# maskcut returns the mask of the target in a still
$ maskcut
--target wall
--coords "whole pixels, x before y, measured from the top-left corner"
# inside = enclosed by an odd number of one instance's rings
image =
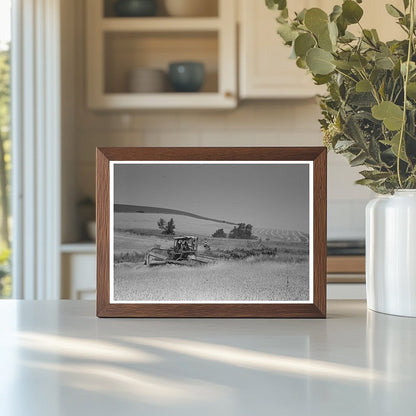
[[[74,140],[68,138],[64,148],[63,161],[66,177],[64,186],[71,190],[64,194],[64,210],[74,211],[74,205],[79,198],[88,195],[93,196],[95,191],[95,146],[302,146],[321,145],[321,135],[318,122],[319,108],[315,100],[269,101],[242,102],[237,110],[229,111],[152,111],[130,112],[93,112],[86,109],[85,102],[85,41],[83,0],[75,0],[75,38],[70,50],[65,50],[66,62],[69,67],[64,68],[65,74],[66,89],[70,95],[74,92],[73,102],[75,109],[72,118],[71,130]],[[364,236],[364,207],[367,201],[373,194],[365,188],[354,185],[359,169],[351,169],[342,157],[330,154],[328,173],[328,237],[333,238],[351,238]],[[77,236],[73,233],[74,227],[68,227],[63,231],[64,241],[74,240]],[[72,54],[74,60],[69,59]]]

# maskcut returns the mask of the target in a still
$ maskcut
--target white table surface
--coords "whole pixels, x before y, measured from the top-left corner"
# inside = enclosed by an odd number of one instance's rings
[[[129,415],[329,415],[333,416],[346,415],[416,415],[416,319],[395,317],[367,311],[362,301],[329,301],[327,320],[167,319],[96,319],[94,302],[80,301],[33,302],[27,301],[0,301],[0,416]]]

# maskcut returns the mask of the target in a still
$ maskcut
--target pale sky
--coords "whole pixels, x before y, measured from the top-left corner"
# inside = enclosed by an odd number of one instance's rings
[[[116,164],[114,170],[114,203],[121,204],[149,206],[181,210],[204,216],[227,221],[249,223],[256,227],[295,230],[309,232],[309,164],[272,164],[240,164],[214,165],[206,164],[170,165]]]
[[[11,17],[10,12],[11,4],[11,0],[0,0],[0,46],[10,41],[11,25]]]

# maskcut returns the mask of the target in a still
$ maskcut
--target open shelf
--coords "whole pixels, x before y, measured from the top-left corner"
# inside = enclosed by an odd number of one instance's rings
[[[87,11],[87,79],[88,107],[96,110],[143,109],[167,109],[171,108],[196,109],[226,109],[235,108],[237,104],[236,67],[236,11],[234,2],[227,0],[210,0],[216,7],[215,15],[199,17],[169,17],[159,3],[159,14],[154,17],[114,17],[113,0],[90,0],[86,3]],[[170,62],[192,61],[203,63],[205,70],[205,81],[200,91],[191,93],[176,93],[169,83],[158,92],[148,94],[132,92],[129,86],[129,75],[132,71],[144,68],[162,70],[167,74]],[[145,87],[142,91],[152,90]]]
[[[226,96],[222,97],[215,93],[187,93],[143,94],[106,94],[102,96],[99,103],[95,108],[108,109],[114,108],[121,109],[202,109],[235,108],[235,103],[232,96],[228,97]]]
[[[85,241],[86,242],[66,243],[62,243],[60,249],[61,253],[70,254],[82,253],[89,254],[94,254],[96,251],[96,246],[95,242]]]
[[[183,32],[144,33],[130,32],[113,32],[105,34],[104,44],[105,64],[105,83],[104,90],[105,94],[130,94],[128,87],[129,71],[139,68],[145,68],[160,69],[165,71],[167,77],[169,64],[176,61],[196,61],[204,63],[206,76],[201,91],[196,93],[191,93],[193,95],[204,93],[218,93],[218,41],[216,32],[193,33]],[[166,91],[154,95],[175,93],[171,87],[167,85]],[[185,98],[189,93],[181,93],[174,98],[177,99]]]
[[[220,27],[220,20],[214,17],[182,18],[165,17],[145,18],[116,18],[110,18],[102,19],[101,24],[102,30],[108,32],[115,31],[120,32],[125,31],[150,32],[162,32],[179,30],[177,31],[192,31],[196,32],[201,31],[209,31],[218,30]]]

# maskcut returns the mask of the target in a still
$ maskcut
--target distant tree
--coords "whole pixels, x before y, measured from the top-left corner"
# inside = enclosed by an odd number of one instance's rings
[[[165,231],[166,227],[166,221],[162,218],[160,218],[160,219],[157,223],[158,228],[163,231]]]
[[[227,234],[224,231],[224,229],[219,229],[215,231],[212,235],[212,237],[217,238],[227,238]]]
[[[158,227],[162,232],[162,234],[169,235],[174,235],[175,233],[175,226],[173,218],[171,218],[167,223],[163,218],[159,218],[161,219],[157,222]]]
[[[253,238],[252,231],[253,228],[251,224],[239,223],[241,224],[239,224],[233,228],[229,234],[229,238],[236,239],[249,239]]]
[[[0,44],[0,211],[0,239],[1,237],[0,245],[2,249],[6,248],[10,248],[9,217],[9,183],[11,166],[10,149],[11,145],[10,140],[10,89],[11,85],[10,66],[10,44]]]

